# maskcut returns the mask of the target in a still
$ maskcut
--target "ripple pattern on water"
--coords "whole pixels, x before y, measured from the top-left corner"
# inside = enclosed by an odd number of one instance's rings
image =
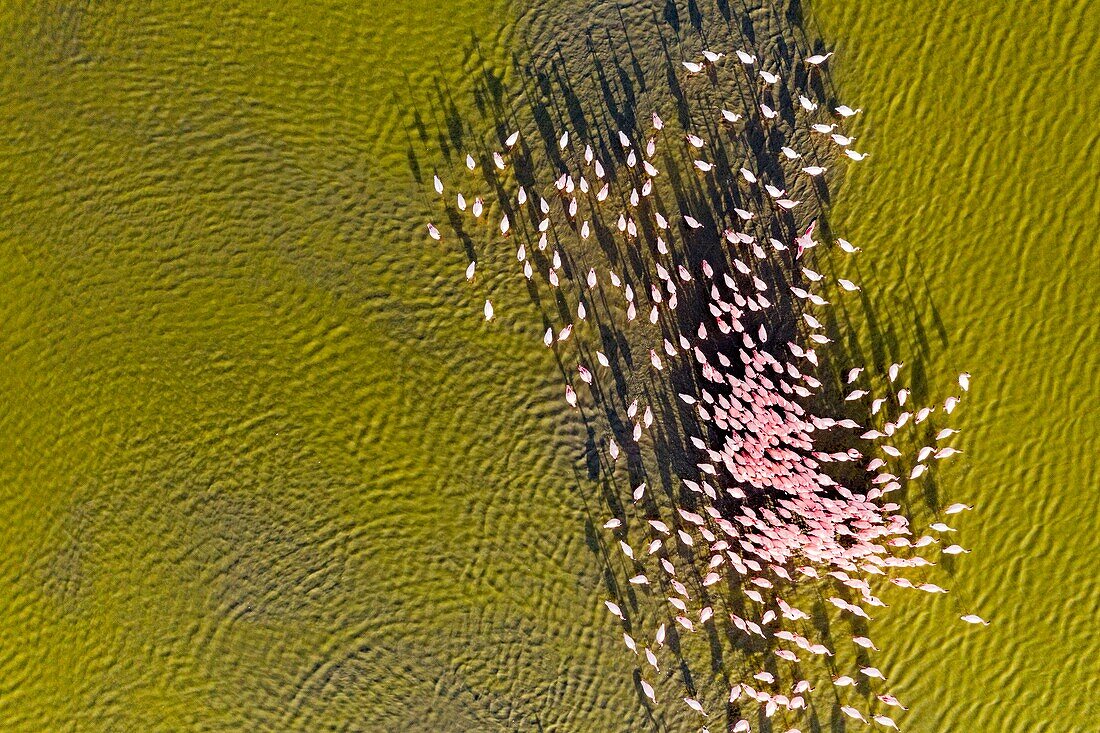
[[[620,6],[574,2],[523,5],[405,2],[400,11],[336,2],[259,5],[16,2],[2,10],[0,224],[0,426],[3,430],[0,633],[0,726],[6,730],[639,730],[649,726],[617,639],[606,631],[600,561],[589,545],[585,437],[566,414],[554,361],[532,338],[540,323],[520,282],[501,276],[465,287],[463,254],[424,246],[427,166],[469,139],[460,124],[494,110],[493,86],[514,84],[511,54],[581,64],[585,38],[623,60],[619,95],[638,64],[693,40],[694,3],[637,2]],[[974,398],[962,468],[942,491],[976,500],[983,516],[962,526],[975,552],[959,567],[953,593],[990,614],[994,625],[959,642],[954,607],[898,613],[893,630],[897,681],[913,704],[909,730],[1087,730],[1097,715],[1089,671],[1096,647],[1087,612],[1100,602],[1088,559],[1097,555],[1095,373],[1096,260],[1084,244],[1098,223],[1095,197],[1079,191],[1095,177],[1089,89],[1097,74],[1095,4],[1070,0],[1012,11],[963,3],[815,5],[826,38],[838,48],[837,82],[867,110],[869,164],[841,194],[845,230],[867,250],[863,283],[879,294],[882,339],[856,334],[873,358],[926,348],[929,389],[956,364],[978,365]],[[724,4],[735,27],[774,37],[765,7]],[[487,294],[499,307],[496,327],[484,328],[478,311]]]

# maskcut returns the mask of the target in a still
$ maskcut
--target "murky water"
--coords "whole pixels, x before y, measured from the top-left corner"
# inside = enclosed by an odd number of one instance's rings
[[[583,64],[584,38],[622,49],[627,76],[667,45],[696,44],[693,6],[589,7],[581,3],[352,5],[334,2],[258,7],[13,4],[0,13],[4,37],[0,228],[3,559],[0,726],[7,730],[640,730],[648,727],[618,635],[600,606],[603,567],[587,526],[598,489],[583,472],[584,434],[561,402],[558,366],[538,341],[539,319],[521,282],[502,275],[465,286],[463,253],[429,246],[422,235],[427,171],[508,112],[508,99],[532,80],[515,69],[560,52],[568,68]],[[976,375],[962,420],[964,453],[937,489],[981,508],[956,523],[971,554],[948,567],[952,595],[929,601],[895,593],[876,625],[893,691],[912,705],[902,727],[922,731],[1092,730],[1098,720],[1093,615],[1100,598],[1091,560],[1097,556],[1096,298],[1089,286],[1097,279],[1093,88],[1099,80],[1096,5],[1064,0],[1039,7],[1000,9],[974,3],[815,3],[808,27],[837,51],[831,77],[846,102],[866,109],[856,133],[872,156],[848,176],[835,204],[834,228],[864,248],[856,266],[876,322],[854,321],[853,345],[874,361],[914,355],[930,393],[942,392],[963,367]],[[986,629],[964,627],[957,615],[975,609],[994,622]],[[486,328],[479,307],[491,294],[500,320]]]
[[[1100,644],[1091,620],[1100,604],[1100,588],[1092,562],[1100,550],[1097,393],[1098,302],[1093,286],[1100,274],[1100,260],[1089,245],[1100,223],[1100,201],[1095,194],[1097,129],[1090,110],[1100,72],[1096,54],[1100,24],[1096,4],[1081,2],[1002,6],[931,1],[905,4],[821,2],[814,6],[822,34],[834,42],[839,58],[833,74],[850,98],[866,109],[860,143],[875,154],[847,180],[838,202],[842,230],[867,247],[858,266],[869,296],[886,314],[885,340],[925,354],[929,381],[940,386],[963,366],[975,372],[970,410],[961,417],[963,461],[944,477],[942,491],[981,508],[957,523],[960,543],[974,551],[949,567],[952,577],[945,603],[897,605],[882,615],[895,641],[887,655],[898,694],[913,701],[908,730],[1085,731],[1100,725],[1095,666]],[[980,608],[993,623],[982,630],[960,629],[957,616],[967,608]],[[868,330],[859,339],[869,349]]]

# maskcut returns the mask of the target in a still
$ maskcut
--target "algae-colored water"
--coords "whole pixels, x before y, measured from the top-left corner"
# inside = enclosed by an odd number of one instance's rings
[[[1095,52],[1100,36],[1100,13],[1093,3],[1003,4],[937,2],[913,3],[815,3],[815,17],[839,54],[834,76],[850,98],[866,109],[860,143],[875,154],[849,176],[838,199],[839,229],[867,246],[859,267],[869,297],[888,314],[887,332],[896,336],[901,351],[924,353],[929,380],[941,384],[965,366],[976,374],[969,409],[960,416],[965,460],[945,477],[945,492],[980,508],[957,523],[961,543],[974,551],[951,566],[951,594],[942,603],[896,605],[883,617],[892,641],[886,656],[899,697],[913,701],[908,730],[1085,731],[1099,726],[1096,614],[1100,593],[1094,561],[1100,551],[1100,497],[1097,340],[1100,309],[1094,286],[1100,274],[1100,259],[1092,246],[1100,220],[1100,199],[1096,194],[1098,128],[1091,119],[1100,68]],[[993,621],[987,629],[959,629],[957,616],[978,607]]]
[[[430,247],[423,236],[425,171],[446,155],[459,128],[478,125],[524,83],[515,66],[555,45],[574,55],[581,21],[612,34],[617,14],[576,3],[257,4],[61,5],[23,2],[0,11],[5,51],[0,67],[1,428],[0,728],[19,731],[336,730],[637,730],[650,728],[617,633],[600,607],[602,567],[587,530],[593,488],[582,471],[584,435],[562,403],[554,358],[539,345],[537,316],[519,282],[502,275],[465,286],[462,253]],[[1098,11],[1088,2],[1061,0],[1043,6],[998,8],[976,3],[814,3],[809,25],[837,52],[831,77],[848,103],[865,108],[856,133],[872,156],[848,175],[836,200],[833,228],[864,248],[856,266],[876,322],[851,321],[854,343],[872,359],[914,356],[931,393],[943,392],[960,369],[974,372],[972,395],[960,417],[964,454],[937,484],[943,495],[979,506],[956,521],[970,554],[951,564],[946,598],[888,597],[876,633],[893,691],[911,705],[902,727],[916,731],[1084,731],[1096,728],[1097,490],[1097,225],[1095,104]],[[625,23],[660,25],[669,38],[690,39],[692,7],[624,6]],[[491,294],[501,316],[492,328],[480,321],[480,303]],[[993,622],[976,630],[957,619],[972,610]],[[632,53],[658,53],[639,31]]]

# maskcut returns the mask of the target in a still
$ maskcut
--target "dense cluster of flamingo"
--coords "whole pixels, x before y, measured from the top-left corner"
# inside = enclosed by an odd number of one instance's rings
[[[785,115],[777,89],[793,69],[767,70],[754,53],[734,49],[731,56],[708,50],[682,66],[715,87],[720,67],[760,90],[752,106],[729,104],[710,112],[709,141],[703,129],[671,132],[656,112],[645,140],[622,131],[601,145],[578,143],[567,129],[558,133],[552,183],[533,188],[518,131],[502,137],[500,150],[464,158],[468,172],[483,171],[501,194],[489,202],[435,176],[433,183],[451,222],[459,227],[490,221],[489,247],[498,248],[517,232],[516,262],[523,277],[567,306],[568,319],[548,325],[541,338],[566,363],[574,353],[579,362],[564,388],[565,401],[576,410],[613,401],[600,382],[615,371],[646,371],[654,381],[685,373],[694,387],[680,393],[676,410],[635,398],[612,408],[626,413],[601,440],[602,457],[610,467],[641,452],[660,412],[689,412],[691,419],[675,421],[698,452],[678,491],[661,495],[640,480],[604,523],[608,545],[623,553],[630,597],[649,598],[652,611],[630,609],[620,596],[604,601],[608,612],[622,624],[625,647],[638,658],[637,688],[654,705],[676,676],[661,665],[673,638],[706,630],[763,668],[728,679],[720,699],[705,699],[688,680],[676,699],[706,719],[721,707],[735,733],[775,715],[793,727],[813,702],[813,670],[820,670],[840,714],[861,722],[897,729],[890,708],[907,709],[881,686],[886,677],[865,656],[878,648],[863,632],[850,636],[858,661],[846,675],[798,602],[808,585],[859,630],[871,619],[866,607],[884,606],[874,587],[884,583],[936,595],[947,590],[918,576],[933,563],[916,551],[936,547],[953,528],[938,520],[914,540],[910,521],[890,495],[961,451],[949,445],[956,429],[931,427],[938,414],[951,414],[969,387],[969,374],[958,375],[959,392],[932,406],[912,407],[903,363],[891,363],[880,376],[856,365],[843,373],[843,389],[833,402],[850,416],[827,416],[818,352],[832,343],[821,320],[830,300],[861,290],[851,279],[825,276],[810,267],[818,242],[816,220],[795,226],[807,188],[841,160],[862,161],[843,125],[862,111],[840,104],[827,111],[806,87],[789,96],[793,114]],[[724,210],[666,212],[661,204],[659,160],[669,164],[678,157],[736,202]],[[729,164],[743,148],[726,148],[748,124],[782,138],[775,164],[791,173],[792,185],[766,178],[762,166]],[[573,335],[598,315],[651,341],[646,356],[634,361]],[[613,240],[639,256],[632,272],[591,265],[597,239]],[[693,261],[680,255],[705,235],[721,241],[723,257]],[[803,76],[816,74],[832,53],[804,57]],[[661,620],[652,633],[640,636],[633,615]],[[780,124],[801,128],[812,145],[799,152],[791,146],[798,137]],[[845,698],[843,688],[872,686],[870,696]],[[956,502],[939,511],[950,516],[972,508]],[[860,250],[844,239],[834,241],[846,256]],[[427,224],[432,240],[448,239],[434,223]],[[491,299],[484,300],[484,319],[497,317]],[[522,163],[529,185],[508,173]],[[464,277],[475,280],[478,262],[471,258]],[[952,543],[940,552],[954,556],[968,551]],[[988,622],[969,612],[960,618],[971,625]],[[658,158],[661,144],[674,146],[674,153]]]

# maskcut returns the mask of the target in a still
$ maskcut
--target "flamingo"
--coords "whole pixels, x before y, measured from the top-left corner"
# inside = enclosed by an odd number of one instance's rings
[[[684,701],[687,706],[696,712],[704,716],[708,716],[704,709],[702,705],[698,701],[693,698],[685,697]]]
[[[880,701],[887,705],[897,707],[903,710],[908,710],[908,708],[901,704],[897,698],[887,694],[885,694],[876,696]]]
[[[899,729],[895,722],[887,716],[879,714],[872,715],[872,720],[881,725],[897,730]]]
[[[873,650],[878,651],[878,649],[871,640],[865,637],[859,636],[852,637],[853,642],[860,646],[864,648]]]
[[[657,702],[655,696],[654,687],[644,679],[640,681],[640,685],[645,695],[652,703],[656,704]]]

